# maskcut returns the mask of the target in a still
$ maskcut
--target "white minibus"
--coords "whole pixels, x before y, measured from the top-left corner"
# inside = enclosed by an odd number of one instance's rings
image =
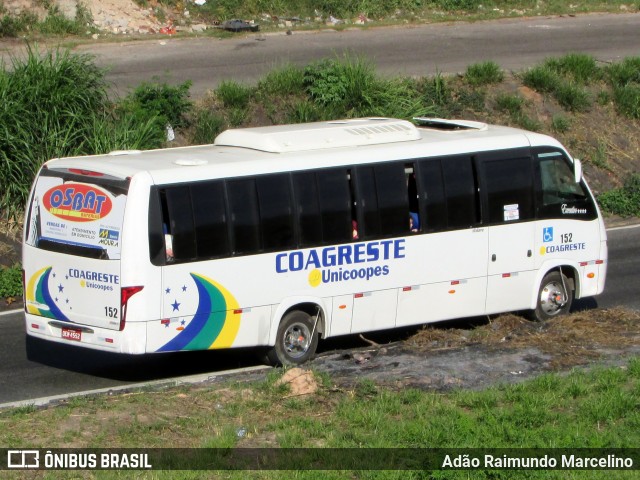
[[[607,261],[607,237],[599,209],[583,177],[580,162],[573,159],[558,141],[546,135],[471,121],[418,118],[411,122],[383,117],[227,130],[211,145],[143,151],[118,151],[103,155],[54,159],[45,163],[36,177],[26,210],[23,253],[26,329],[29,336],[100,350],[130,354],[244,347],[267,347],[269,360],[275,364],[299,364],[313,356],[319,339],[472,316],[527,310],[539,321],[568,312],[574,299],[597,295],[604,290]]]

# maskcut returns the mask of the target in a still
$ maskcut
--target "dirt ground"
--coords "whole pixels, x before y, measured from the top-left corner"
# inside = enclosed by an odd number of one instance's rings
[[[515,383],[549,372],[566,372],[573,368],[594,365],[618,365],[623,369],[628,358],[640,354],[640,313],[618,308],[609,310],[595,310],[576,313],[549,321],[539,323],[511,314],[483,320],[482,324],[472,327],[467,319],[456,326],[437,325],[425,327],[406,339],[386,345],[377,344],[369,339],[371,346],[346,350],[337,350],[318,355],[309,365],[312,369],[330,374],[332,380],[342,388],[350,388],[364,379],[393,388],[414,388],[439,391],[447,391],[458,388],[477,389],[500,383]]]

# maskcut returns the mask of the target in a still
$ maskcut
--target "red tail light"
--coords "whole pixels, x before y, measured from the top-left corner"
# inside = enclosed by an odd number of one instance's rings
[[[126,320],[127,305],[130,298],[137,293],[141,291],[145,287],[141,286],[134,286],[130,287],[121,287],[121,306],[120,325],[119,329],[121,332],[124,328]]]

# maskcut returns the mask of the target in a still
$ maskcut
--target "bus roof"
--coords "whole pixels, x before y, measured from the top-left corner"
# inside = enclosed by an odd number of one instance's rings
[[[58,169],[71,168],[97,172],[121,178],[132,177],[140,172],[148,172],[157,184],[172,183],[197,179],[219,178],[267,173],[377,161],[410,159],[540,145],[561,146],[554,138],[513,128],[463,120],[415,119],[418,124],[396,119],[371,118],[226,130],[217,137],[214,144],[143,151],[117,151],[101,155],[61,158],[47,161],[47,168]]]

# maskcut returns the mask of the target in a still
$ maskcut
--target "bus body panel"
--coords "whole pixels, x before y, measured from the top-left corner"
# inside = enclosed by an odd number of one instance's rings
[[[339,242],[319,242],[317,246],[283,248],[240,255],[233,249],[227,256],[198,258],[160,261],[150,245],[156,219],[150,213],[165,187],[190,185],[207,180],[249,179],[276,171],[284,173],[347,167],[351,179],[359,179],[360,169],[393,160],[410,176],[419,174],[421,160],[442,157],[442,165],[455,155],[473,160],[479,182],[472,191],[481,198],[489,173],[483,171],[482,157],[502,159],[509,148],[520,152],[520,161],[573,161],[558,142],[548,137],[499,126],[469,131],[421,131],[422,140],[334,149],[328,153],[321,149],[294,154],[266,152],[220,145],[140,152],[125,156],[52,160],[35,181],[26,226],[24,244],[26,333],[49,340],[119,353],[143,353],[275,345],[279,324],[287,312],[298,308],[318,315],[323,336],[328,337],[535,307],[541,280],[550,271],[559,269],[575,279],[576,298],[602,293],[606,277],[607,246],[604,224],[598,211],[594,220],[585,219],[581,208],[568,201],[559,213],[551,213],[549,218],[520,219],[519,204],[504,202],[504,217],[491,224],[484,214],[464,225],[429,231],[424,196],[419,199],[421,232],[407,233],[367,237]],[[66,236],[65,230],[92,237],[82,241],[90,247],[104,246],[103,258],[36,247],[39,237],[73,245],[76,237]],[[81,202],[80,218],[64,211],[64,200],[82,192],[84,200],[103,194],[110,202],[111,218],[90,210],[91,201]],[[126,305],[121,305],[121,291],[134,290]],[[64,187],[53,170],[64,171]],[[555,170],[542,172],[552,182]],[[593,198],[584,181],[581,186]],[[232,214],[224,221],[233,222]]]

